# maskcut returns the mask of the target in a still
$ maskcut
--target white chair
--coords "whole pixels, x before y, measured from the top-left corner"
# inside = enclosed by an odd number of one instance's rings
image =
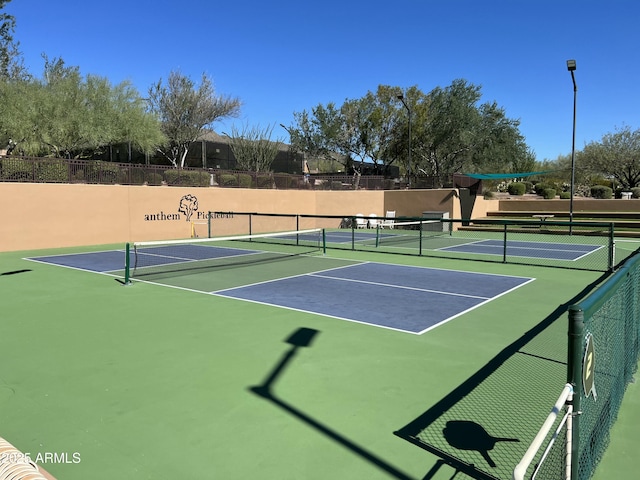
[[[394,211],[387,211],[385,216],[386,218],[380,222],[380,228],[386,228],[393,229],[394,227],[396,212]]]
[[[357,228],[367,228],[368,222],[368,221],[364,216],[363,214],[359,213],[357,214],[356,215],[356,224]]]
[[[369,215],[369,217],[368,224],[369,228],[375,229],[379,225],[380,221],[377,216],[377,215],[373,213]]]

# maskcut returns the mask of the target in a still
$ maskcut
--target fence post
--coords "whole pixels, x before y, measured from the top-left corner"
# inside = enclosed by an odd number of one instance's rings
[[[609,273],[613,271],[615,267],[615,241],[614,222],[611,222],[609,228],[609,257],[608,259],[609,263],[608,267]]]
[[[572,384],[574,389],[573,402],[572,437],[571,460],[571,479],[578,479],[578,472],[580,460],[579,455],[580,450],[579,421],[581,413],[581,402],[583,393],[582,376],[582,371],[583,367],[582,362],[584,334],[584,314],[583,309],[576,305],[572,305],[569,309],[568,342],[567,377],[568,383]]]

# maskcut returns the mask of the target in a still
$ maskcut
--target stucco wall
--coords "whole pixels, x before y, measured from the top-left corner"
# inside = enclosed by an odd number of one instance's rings
[[[492,211],[499,211],[499,200],[495,199],[486,199],[481,196],[475,198],[473,210],[470,218],[481,218],[487,216],[487,212]]]
[[[191,221],[197,222],[196,230],[201,236],[206,235],[206,215],[208,211],[252,212],[349,216],[359,213],[384,216],[387,210],[395,210],[397,216],[421,216],[423,211],[448,211],[450,218],[460,218],[460,209],[456,190],[360,191],[264,190],[217,188],[89,185],[0,183],[0,199],[4,207],[3,219],[0,223],[0,251],[9,251],[120,243],[136,241],[188,238],[191,234]],[[235,233],[241,220],[232,220],[215,221],[215,235]],[[197,200],[197,210],[193,211],[189,222],[185,213],[179,211],[182,198],[190,195]],[[274,220],[268,224],[270,230],[291,229],[291,219]],[[299,227],[331,226],[340,220],[332,220],[331,225],[317,221]],[[260,225],[256,225],[253,231],[261,231]]]

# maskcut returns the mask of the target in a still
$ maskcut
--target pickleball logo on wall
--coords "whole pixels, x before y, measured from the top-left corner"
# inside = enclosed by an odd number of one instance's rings
[[[188,194],[181,197],[178,212],[183,213],[186,217],[186,221],[190,221],[193,214],[195,212],[198,210],[198,201],[196,196]]]

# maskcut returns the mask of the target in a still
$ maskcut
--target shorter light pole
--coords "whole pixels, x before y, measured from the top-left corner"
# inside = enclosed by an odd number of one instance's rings
[[[396,96],[402,103],[406,109],[408,113],[408,167],[407,171],[408,183],[408,187],[411,188],[411,162],[412,158],[411,147],[412,140],[411,135],[411,111],[407,104],[405,103],[404,98],[402,94]]]
[[[575,146],[576,124],[576,113],[577,91],[577,86],[574,73],[576,69],[576,60],[567,60],[567,67],[571,74],[574,89],[573,102],[573,121],[572,142],[571,165],[570,201],[569,212],[569,233],[572,234],[573,214],[573,201],[575,185]]]

